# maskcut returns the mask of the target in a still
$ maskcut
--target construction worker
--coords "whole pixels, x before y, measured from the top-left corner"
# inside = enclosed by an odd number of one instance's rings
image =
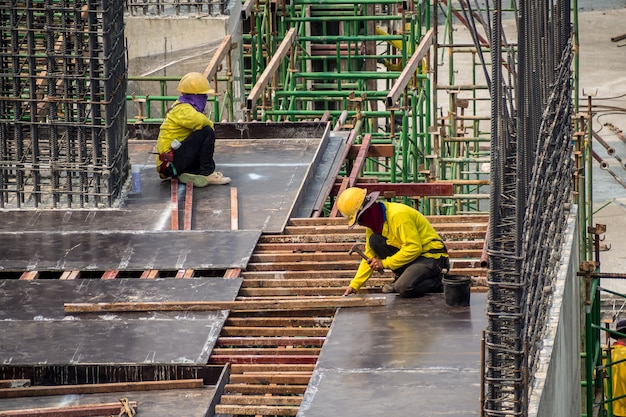
[[[204,187],[211,184],[226,184],[230,182],[230,178],[215,170],[214,154],[215,140],[214,124],[204,113],[208,95],[212,90],[205,76],[197,72],[190,72],[182,77],[177,88],[181,95],[168,112],[164,121],[161,126],[156,146],[156,169],[162,179],[173,177],[178,177],[181,182],[192,182],[195,187]]]
[[[402,297],[417,297],[428,293],[443,292],[442,273],[449,269],[449,261],[447,251],[444,243],[427,219],[418,211],[403,204],[391,202],[376,202],[380,192],[367,193],[365,188],[352,187],[347,189],[339,195],[337,202],[338,209],[348,220],[348,225],[351,230],[356,223],[366,227],[365,255],[370,259],[361,261],[358,270],[343,294],[345,296],[355,293],[370,277],[375,270],[390,269],[396,274],[395,283],[383,285],[383,293],[397,293]]]
[[[611,378],[612,398],[618,398],[612,404],[613,416],[620,417],[626,417],[626,320],[619,320],[616,325],[615,331],[621,335],[613,334],[610,336],[616,340],[613,344],[610,351],[612,365],[610,371]]]

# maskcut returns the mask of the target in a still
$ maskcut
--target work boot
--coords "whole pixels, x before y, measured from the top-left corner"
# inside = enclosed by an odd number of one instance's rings
[[[397,291],[394,284],[392,283],[388,284],[385,284],[382,288],[382,292],[385,293],[397,293]]]
[[[206,178],[208,184],[220,185],[227,184],[231,181],[230,177],[223,176],[222,172],[215,171],[210,175],[203,177]]]
[[[178,176],[179,181],[184,183],[191,182],[193,183],[194,187],[205,187],[209,184],[208,177],[206,176],[195,174],[184,173]]]

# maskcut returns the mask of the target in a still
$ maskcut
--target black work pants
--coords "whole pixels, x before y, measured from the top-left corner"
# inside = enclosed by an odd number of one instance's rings
[[[442,276],[442,270],[448,266],[448,258],[443,256],[437,259],[420,256],[413,261],[393,271],[397,277],[394,285],[396,290],[401,297],[418,297],[428,293],[439,293],[443,292]],[[380,259],[384,259],[396,253],[399,248],[386,244],[386,238],[380,234],[374,234],[370,236],[369,244],[372,249]]]
[[[214,154],[215,140],[215,135],[214,131],[211,127],[207,126],[190,134],[186,139],[181,142],[181,146],[174,151],[174,164],[177,175],[185,173],[204,175],[211,175],[215,170]],[[173,175],[171,167],[167,167],[165,173],[168,177]]]

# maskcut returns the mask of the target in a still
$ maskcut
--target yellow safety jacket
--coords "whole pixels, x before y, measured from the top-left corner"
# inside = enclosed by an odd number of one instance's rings
[[[193,131],[200,130],[207,126],[214,128],[214,124],[206,115],[195,110],[191,104],[185,103],[180,103],[176,101],[171,109],[167,114],[165,119],[160,128],[159,134],[156,146],[156,171],[160,173],[160,167],[163,162],[161,155],[172,150],[171,145],[175,139],[182,143]]]
[[[382,231],[382,235],[386,237],[388,244],[400,249],[394,255],[382,260],[384,268],[395,270],[415,260],[420,256],[437,259],[443,257],[448,257],[447,253],[428,253],[432,250],[437,252],[445,247],[438,234],[428,220],[418,211],[406,205],[400,203],[384,202],[385,218]],[[373,272],[366,260],[362,260],[356,273],[349,285],[357,291],[370,277]],[[369,239],[373,232],[370,228],[366,228],[366,243],[364,252],[369,259],[377,256],[369,245]]]
[[[621,396],[626,395],[626,361],[613,365],[611,368],[612,398],[616,398]],[[614,343],[611,350],[611,364],[626,359],[626,344],[621,340]],[[612,405],[613,415],[618,416],[626,416],[626,397],[614,401]]]

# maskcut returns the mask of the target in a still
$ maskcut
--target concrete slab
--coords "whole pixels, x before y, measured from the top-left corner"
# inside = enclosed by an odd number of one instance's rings
[[[181,408],[174,404],[184,405],[184,417],[205,417],[215,395],[215,388],[211,386],[203,388],[183,390],[172,390],[140,392],[136,391],[105,394],[86,394],[6,399],[0,400],[0,408],[5,411],[49,407],[71,407],[75,406],[111,403],[119,403],[120,398],[126,398],[130,401],[137,401],[137,416],[181,417]]]
[[[241,283],[241,279],[172,279],[144,280],[134,279],[100,280],[81,279],[72,281],[50,280],[33,281],[5,280],[0,281],[0,302],[3,306],[1,317],[3,330],[0,335],[0,361],[4,364],[24,364],[157,363],[206,364],[214,345],[228,315],[227,311],[191,313],[186,312],[101,314],[87,315],[64,315],[63,306],[64,302],[194,301],[233,300]]]
[[[419,416],[478,416],[480,404],[480,342],[486,323],[486,294],[472,293],[470,307],[452,308],[445,304],[443,294],[433,294],[417,299],[404,299],[388,295],[388,303],[384,307],[340,310],[336,316],[298,413],[298,417],[310,417],[340,415],[347,417],[369,415],[401,416],[414,415],[419,410]]]

